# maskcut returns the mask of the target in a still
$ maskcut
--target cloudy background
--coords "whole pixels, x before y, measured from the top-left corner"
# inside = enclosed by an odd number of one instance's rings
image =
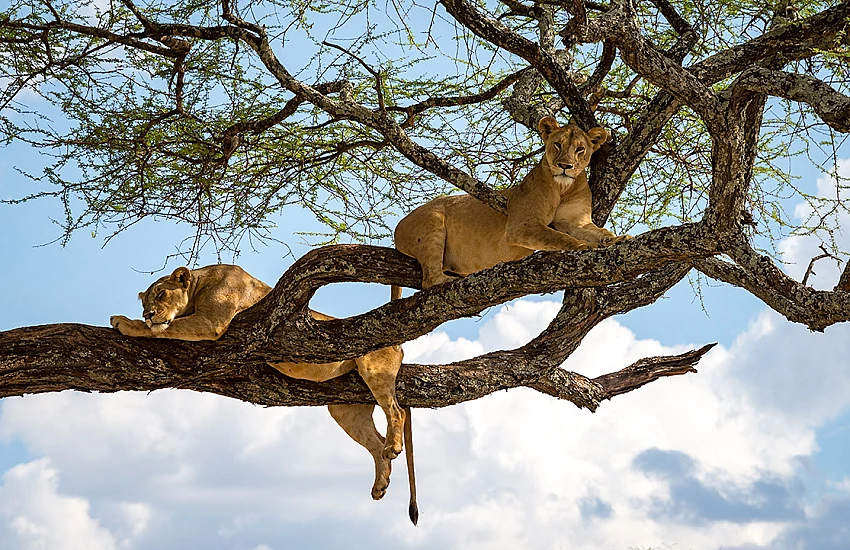
[[[529,390],[513,390],[447,409],[414,411],[421,525],[413,528],[406,516],[407,489],[403,461],[398,461],[387,498],[375,503],[369,497],[373,471],[369,455],[344,435],[323,409],[267,409],[216,396],[182,391],[104,395],[69,392],[0,400],[0,550],[96,550],[349,548],[496,549],[502,548],[627,549],[847,549],[850,539],[850,467],[846,458],[850,444],[850,334],[844,324],[819,334],[789,323],[742,291],[712,284],[704,286],[704,308],[684,283],[655,306],[604,322],[592,332],[564,367],[591,376],[620,369],[641,357],[680,352],[715,340],[721,343],[699,364],[699,373],[663,380],[604,404],[595,415]],[[44,244],[58,236],[48,217],[59,214],[54,203],[0,206],[0,251],[7,267],[0,272],[0,329],[63,321],[106,325],[110,314],[140,315],[136,294],[155,277],[142,272],[158,269],[186,229],[146,223],[102,248],[102,240],[80,234],[66,248]],[[444,362],[523,344],[543,329],[558,309],[557,296],[530,298],[492,309],[483,318],[454,322],[405,346],[407,361]],[[387,300],[387,287],[343,285],[321,291],[312,305],[336,316],[367,310]],[[237,260],[251,273],[272,284],[292,262],[284,250],[267,247]],[[822,241],[812,236],[782,242],[789,273],[799,277]],[[0,197],[19,196],[27,184],[14,171],[10,159],[26,153],[7,148],[0,162]],[[830,289],[840,273],[834,261],[824,260],[816,268],[813,285]],[[279,221],[282,236],[304,227],[305,217],[291,213]],[[811,176],[807,185],[823,195],[834,194],[834,180]],[[850,160],[839,166],[850,177]],[[293,246],[296,256],[307,247]]]

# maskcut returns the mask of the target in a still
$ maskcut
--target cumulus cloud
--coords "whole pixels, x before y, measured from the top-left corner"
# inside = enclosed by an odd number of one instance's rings
[[[0,494],[0,540],[4,541],[4,550],[38,550],[50,548],[61,548],[65,550],[117,550],[120,542],[91,515],[89,502],[82,498],[58,494],[58,473],[50,464],[48,458],[13,467],[4,474]]]
[[[483,547],[550,546],[568,537],[572,548],[628,547],[670,544],[697,547],[769,542],[790,522],[802,517],[804,496],[795,473],[800,457],[815,452],[814,424],[784,421],[790,416],[760,411],[751,391],[760,383],[755,372],[753,383],[745,387],[734,373],[751,347],[786,338],[781,324],[758,323],[730,349],[713,351],[702,363],[699,374],[661,381],[605,404],[593,415],[531,391],[513,391],[480,400],[460,408],[471,437],[470,456],[459,456],[460,463],[471,464],[462,482],[481,497],[459,509],[451,494],[441,495],[431,527],[440,539],[453,532],[452,541],[440,540],[450,548],[466,547],[479,540]],[[683,348],[670,348],[651,340],[640,340],[616,321],[608,321],[593,330],[565,367],[591,375],[618,369],[643,356],[676,353]],[[514,308],[531,332],[538,330],[557,310],[557,304],[526,302]],[[506,330],[492,342],[511,341],[516,326],[502,321],[513,312],[505,308],[496,315],[488,331]],[[457,359],[455,345],[445,357],[439,357],[431,344],[429,354],[438,361]],[[527,310],[536,308],[542,313],[539,326],[528,321]],[[500,510],[495,528],[486,525],[481,518],[492,518],[494,507]],[[514,519],[521,518],[524,529],[513,529]],[[652,457],[672,457],[677,460],[651,461]],[[802,344],[801,354],[818,343]],[[770,365],[759,374],[769,377]],[[435,343],[445,337],[429,335]]]

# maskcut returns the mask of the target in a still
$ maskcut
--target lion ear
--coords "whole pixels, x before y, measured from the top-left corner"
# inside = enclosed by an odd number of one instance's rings
[[[138,296],[139,300],[143,300],[144,298],[145,293],[143,292],[139,292]]]
[[[592,129],[587,132],[588,137],[593,145],[594,151],[596,150],[609,139],[608,131],[601,127],[597,127]]]
[[[539,121],[538,126],[538,130],[540,135],[544,140],[544,141],[548,139],[550,135],[556,131],[560,126],[557,121],[557,120],[550,116],[545,116]]]
[[[185,288],[188,288],[190,280],[190,270],[186,267],[179,267],[171,274],[171,279],[177,282]]]

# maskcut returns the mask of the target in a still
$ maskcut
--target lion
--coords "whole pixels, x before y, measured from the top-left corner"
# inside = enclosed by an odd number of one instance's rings
[[[507,215],[502,214],[469,194],[439,197],[415,209],[399,221],[394,234],[395,246],[401,252],[418,260],[423,272],[422,287],[426,288],[494,266],[499,263],[523,258],[538,250],[581,250],[614,244],[630,238],[627,234],[620,237],[594,224],[591,217],[592,197],[585,173],[592,154],[609,139],[608,132],[600,126],[585,132],[573,123],[562,128],[555,119],[547,116],[539,121],[538,130],[545,143],[545,151],[540,161],[519,185],[499,192],[507,199]],[[399,289],[393,288],[392,297],[400,296]]]
[[[164,338],[191,341],[216,340],[223,335],[234,316],[259,302],[272,288],[235,265],[212,265],[194,270],[182,267],[156,281],[144,292],[138,293],[143,306],[144,322],[117,315],[110,317],[110,325],[126,336]],[[322,382],[354,370],[358,371],[387,417],[386,438],[377,431],[372,415],[375,405],[328,405],[330,414],[349,436],[369,451],[375,462],[375,479],[371,492],[372,499],[379,500],[384,496],[389,484],[392,461],[405,447],[410,487],[409,515],[415,525],[419,519],[413,468],[412,433],[409,410],[402,409],[397,402],[395,390],[396,377],[403,358],[401,346],[389,346],[353,359],[318,364],[285,362],[268,364],[282,373],[293,378]],[[328,320],[334,318],[311,310],[314,320]]]

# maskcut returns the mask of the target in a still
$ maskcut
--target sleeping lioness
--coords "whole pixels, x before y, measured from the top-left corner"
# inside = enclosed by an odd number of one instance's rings
[[[111,325],[126,336],[164,338],[193,341],[218,339],[238,313],[252,306],[269,293],[271,288],[235,265],[213,265],[194,270],[183,267],[177,268],[171,275],[160,278],[139,296],[143,306],[144,322],[117,315],[110,318]],[[418,520],[409,416],[397,403],[395,391],[396,376],[403,357],[401,346],[389,346],[354,359],[319,364],[305,363],[269,363],[272,367],[291,377],[322,382],[356,369],[387,416],[387,433],[385,438],[377,432],[372,415],[374,405],[328,405],[330,414],[349,436],[368,450],[375,461],[375,480],[370,494],[375,500],[383,498],[389,483],[392,461],[405,447],[410,483],[410,516],[415,525]],[[311,310],[314,319],[327,320],[333,318]]]
[[[609,137],[605,128],[594,128],[585,132],[573,123],[561,128],[553,117],[545,117],[539,121],[538,130],[545,143],[545,152],[539,163],[517,186],[500,191],[507,199],[507,215],[498,212],[470,195],[445,196],[437,198],[415,209],[399,222],[395,231],[395,245],[398,250],[417,259],[422,267],[424,288],[494,266],[498,263],[524,258],[536,250],[579,250],[611,245],[631,237],[617,235],[595,225],[591,218],[591,193],[584,173],[592,155]],[[393,288],[393,296],[399,296],[398,290]]]

